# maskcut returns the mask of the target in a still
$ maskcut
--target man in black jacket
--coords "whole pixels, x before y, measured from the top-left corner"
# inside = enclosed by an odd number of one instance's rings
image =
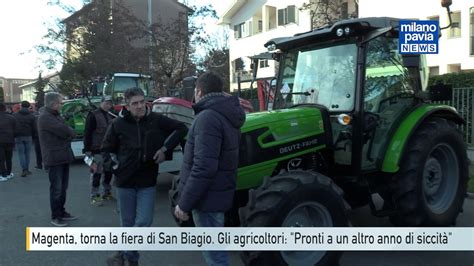
[[[75,134],[74,130],[65,123],[59,113],[63,103],[63,97],[58,93],[52,92],[45,95],[45,108],[38,118],[38,133],[42,152],[43,162],[48,171],[50,183],[50,191],[51,223],[56,226],[67,226],[66,221],[71,221],[78,218],[66,212],[64,205],[66,201],[66,192],[68,187],[69,177],[69,165],[73,160],[73,153],[71,147],[71,142]]]
[[[0,103],[0,182],[6,181],[13,177],[12,170],[12,158],[14,143],[14,134],[16,127],[17,123],[15,118],[11,114],[7,113],[5,104]]]
[[[144,92],[138,88],[131,88],[126,90],[124,94],[127,106],[111,124],[108,128],[102,144],[102,151],[116,154],[118,163],[115,173],[121,223],[125,227],[148,227],[152,225],[156,188],[156,181],[158,173],[158,164],[165,160],[167,151],[171,153],[187,133],[187,128],[183,123],[152,112],[147,108],[144,97]],[[123,265],[125,257],[130,265],[138,265],[139,254],[135,251],[118,252],[107,260],[108,265]]]
[[[84,135],[84,153],[88,156],[94,158],[94,167],[91,168],[91,192],[90,199],[91,205],[96,206],[102,205],[102,200],[112,200],[111,189],[110,183],[112,178],[112,173],[110,155],[101,152],[101,145],[105,135],[108,126],[114,118],[109,112],[112,107],[112,98],[109,96],[104,96],[100,104],[99,108],[89,113],[86,119]],[[100,181],[103,174],[103,193],[101,197],[99,191]]]
[[[240,129],[245,120],[245,114],[240,105],[238,98],[234,96],[226,96],[223,92],[223,82],[219,76],[211,72],[207,72],[200,76],[196,82],[195,97],[196,103],[193,107],[196,115],[189,132],[185,148],[182,168],[180,174],[179,192],[180,198],[175,209],[175,216],[181,220],[187,220],[191,211],[195,225],[203,227],[224,227],[224,213],[231,208],[235,191],[239,153]],[[229,265],[227,252],[217,251],[205,251],[203,255],[208,265]]]
[[[29,170],[30,155],[30,151],[32,146],[32,137],[34,134],[34,127],[35,119],[34,115],[30,112],[30,103],[27,101],[21,101],[21,108],[18,112],[13,114],[17,121],[17,127],[15,133],[15,142],[19,160],[22,170],[21,176],[24,177],[31,174]]]

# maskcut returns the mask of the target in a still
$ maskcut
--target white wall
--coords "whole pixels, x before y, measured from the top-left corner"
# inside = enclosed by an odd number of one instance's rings
[[[461,70],[474,70],[474,57],[470,55],[470,18],[469,9],[474,6],[474,1],[470,0],[454,0],[452,6],[450,7],[452,12],[461,11],[461,38],[448,38],[448,30],[442,31],[442,36],[439,42],[439,55],[427,55],[428,65],[432,67],[439,66],[439,74],[443,74],[448,73],[448,64],[461,64]],[[439,16],[440,20],[440,27],[448,25],[448,19],[446,9],[442,8],[439,1],[427,0],[359,0],[359,17],[386,16],[404,18],[410,18],[427,19],[433,16]]]
[[[243,58],[245,63],[245,69],[250,71],[250,60],[248,57],[268,51],[263,45],[272,38],[292,36],[297,33],[305,32],[310,30],[310,19],[308,11],[299,11],[298,8],[308,1],[300,0],[295,0],[291,1],[287,0],[248,0],[244,6],[232,17],[231,22],[229,26],[230,30],[230,41],[229,43],[230,49],[229,53],[231,62],[238,58]],[[295,5],[298,12],[297,19],[297,23],[292,23],[282,26],[278,26],[274,29],[266,31],[268,22],[266,20],[267,18],[265,6],[272,6],[278,9],[285,8],[290,5]],[[257,13],[262,13],[263,27],[263,32],[250,36],[237,39],[234,38],[234,26],[249,20]],[[258,77],[273,77],[275,73],[273,60],[269,60],[270,67],[264,68],[259,68]],[[237,83],[231,83],[231,90],[237,89]],[[230,69],[231,75],[233,71],[231,63]]]

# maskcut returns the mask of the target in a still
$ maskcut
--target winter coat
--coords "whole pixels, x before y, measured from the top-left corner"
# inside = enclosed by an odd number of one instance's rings
[[[30,112],[28,108],[22,108],[21,110],[16,113],[13,114],[13,115],[17,121],[17,127],[15,131],[15,137],[29,136],[33,136],[34,134],[34,127],[35,119],[34,115]]]
[[[108,126],[114,118],[112,115],[106,112],[99,108],[99,109],[93,111],[89,113],[86,119],[85,125],[84,136],[84,152],[91,152],[94,154],[100,153],[100,150],[102,143],[104,137]]]
[[[45,108],[38,118],[38,131],[43,161],[45,166],[52,166],[71,163],[74,158],[71,146],[71,142],[75,135],[74,130],[66,124],[57,111],[47,108]]]
[[[158,173],[158,166],[153,159],[154,154],[162,147],[166,147],[169,156],[187,133],[187,127],[181,122],[147,110],[146,115],[138,121],[133,117],[129,111],[123,108],[118,117],[114,119],[108,128],[103,141],[101,150],[105,152],[117,154],[118,167],[115,171],[116,179],[115,185],[122,188],[145,187],[155,186]]]
[[[222,94],[212,95],[207,94],[198,103],[193,106],[196,115],[189,131],[184,153],[183,163],[180,174],[179,194],[180,198],[178,204],[183,211],[188,212],[194,209],[206,212],[225,212],[231,208],[235,191],[239,153],[240,129],[245,120],[245,114],[239,103],[238,97],[226,96]]]
[[[10,114],[6,112],[0,112],[0,143],[3,144],[14,144],[14,135],[17,124],[17,122],[15,118]]]

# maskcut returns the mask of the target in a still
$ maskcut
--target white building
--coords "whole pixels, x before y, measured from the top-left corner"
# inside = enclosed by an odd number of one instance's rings
[[[27,83],[20,86],[19,87],[20,91],[21,89],[21,101],[28,101],[31,103],[36,101],[36,83],[38,79],[37,79]],[[54,72],[54,73],[44,76],[43,79],[48,80],[48,82],[45,87],[44,90],[46,92],[57,89],[58,86],[60,82],[59,72]]]
[[[428,55],[427,60],[430,67],[430,74],[433,75],[464,71],[474,71],[474,0],[454,0],[450,8],[452,12],[452,27],[441,32],[442,36],[439,41],[439,55]],[[446,9],[441,7],[440,1],[426,0],[382,0],[359,0],[359,17],[386,16],[404,18],[413,18],[422,19],[439,20],[441,28],[448,25],[448,18]]]
[[[263,45],[272,38],[292,36],[297,33],[305,32],[311,30],[309,11],[302,11],[298,9],[307,1],[301,0],[288,1],[276,0],[235,0],[219,20],[219,25],[228,25],[231,32],[229,46],[231,82],[230,87],[231,90],[237,90],[236,68],[238,68],[240,57],[244,65],[241,80],[248,81],[251,77],[251,71],[250,67],[251,63],[249,57],[268,51]],[[258,78],[269,78],[275,76],[275,65],[273,60],[261,60],[259,63]],[[242,85],[242,88],[248,88],[248,83]]]

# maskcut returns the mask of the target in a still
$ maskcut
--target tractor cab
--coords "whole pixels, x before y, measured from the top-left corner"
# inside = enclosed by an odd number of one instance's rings
[[[151,97],[151,92],[153,87],[151,83],[151,76],[147,75],[140,74],[134,73],[114,73],[114,74],[110,81],[106,82],[103,87],[103,95],[108,95],[112,96],[114,103],[118,104],[122,104],[124,101],[124,94],[125,90],[129,88],[136,87],[142,89],[146,98]]]
[[[379,18],[364,18],[341,21],[329,27],[287,38],[271,39],[265,46],[275,52],[275,56],[280,62],[280,72],[278,77],[276,99],[274,105],[276,109],[315,107],[325,109],[329,115],[334,155],[335,169],[342,175],[352,175],[363,172],[379,171],[382,167],[387,146],[400,123],[422,102],[427,100],[424,92],[427,88],[428,74],[424,56],[415,55],[405,56],[398,52],[398,31],[399,19],[384,17]]]

